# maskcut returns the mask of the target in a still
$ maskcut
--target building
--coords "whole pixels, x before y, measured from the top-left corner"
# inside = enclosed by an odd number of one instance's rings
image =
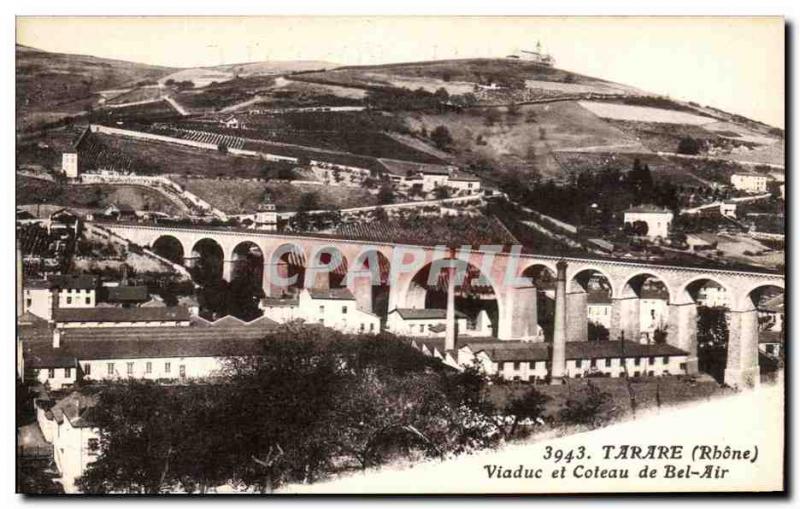
[[[54,305],[54,293],[49,282],[45,280],[31,280],[25,282],[23,290],[23,311],[34,315],[45,320],[50,320],[52,316],[52,312]]]
[[[126,204],[112,204],[103,211],[103,215],[107,216],[107,217],[119,220],[130,220],[136,218],[136,212],[134,208]]]
[[[380,317],[359,307],[356,299],[350,290],[343,288],[324,289],[312,288],[306,288],[301,291],[297,299],[287,298],[282,299],[270,298],[261,299],[260,307],[264,312],[264,316],[279,323],[283,323],[294,320],[302,320],[309,323],[314,323],[349,333],[367,333],[374,334],[380,332]]]
[[[763,330],[768,330],[780,332],[784,331],[784,294],[781,293],[770,298],[761,303],[758,307],[759,320],[762,324]]]
[[[721,286],[714,281],[708,280],[702,288],[698,289],[696,300],[699,305],[710,307],[727,307],[730,303],[726,288]]]
[[[736,217],[737,204],[734,202],[721,202],[719,208],[720,214],[726,217],[730,217],[735,219]]]
[[[264,230],[273,231],[277,230],[278,217],[275,204],[266,201],[258,205],[257,211],[254,215],[253,219],[255,226],[255,228]]]
[[[673,218],[673,213],[669,210],[649,205],[634,207],[629,209],[624,212],[624,224],[633,226],[636,222],[643,222],[647,224],[647,231],[645,235],[650,238],[667,238],[670,230]]]
[[[567,342],[565,354],[566,364],[565,375],[570,378],[599,377],[630,377],[635,378],[649,376],[680,375],[686,373],[687,352],[666,344],[643,344],[627,341],[598,341],[594,342]],[[498,375],[505,379],[532,382],[545,382],[549,380],[552,355],[552,349],[549,344],[512,341],[460,338],[455,351],[445,351],[443,339],[415,339],[411,345],[428,355],[439,358],[454,367],[464,367],[477,361],[487,375]]]
[[[75,482],[84,472],[88,465],[95,461],[99,453],[99,431],[93,419],[93,409],[97,400],[96,396],[87,395],[74,391],[63,397],[54,400],[47,396],[34,400],[37,422],[46,441],[53,445],[53,458],[60,475],[60,479],[66,493],[76,493]]]
[[[783,331],[763,330],[759,332],[759,351],[763,354],[774,359],[781,359],[784,354],[784,338],[785,336]]]
[[[754,172],[736,172],[731,177],[731,183],[734,188],[749,193],[765,193],[767,189],[768,176]]]
[[[400,335],[419,337],[444,337],[446,326],[446,309],[404,309],[397,308],[387,313],[387,329],[395,334]],[[467,331],[467,315],[456,310],[455,315],[457,332],[462,333]]]
[[[221,120],[220,123],[223,127],[234,129],[243,129],[245,126],[239,119],[234,116],[230,116],[226,118]]]
[[[62,171],[67,178],[78,178],[79,174],[78,163],[78,154],[76,150],[72,149],[63,153],[62,154]]]
[[[453,172],[449,177],[446,183],[447,186],[455,190],[455,191],[464,192],[471,194],[479,193],[481,190],[481,180],[476,176],[463,172]]]
[[[95,276],[82,274],[78,275],[67,274],[63,275],[52,275],[48,280],[49,287],[55,293],[56,307],[61,308],[89,308],[95,306],[97,298],[98,278]]]
[[[609,293],[605,291],[590,291],[587,296],[587,317],[590,322],[600,325],[610,330],[611,322],[611,313],[612,305]]]
[[[649,280],[642,286],[639,297],[640,308],[639,312],[640,322],[639,330],[641,331],[640,342],[647,344],[654,341],[658,330],[665,331],[668,319],[668,302],[669,296],[667,290],[663,286],[654,284]]]

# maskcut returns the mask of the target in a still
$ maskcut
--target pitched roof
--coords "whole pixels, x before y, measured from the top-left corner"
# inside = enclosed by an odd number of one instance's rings
[[[355,300],[355,298],[350,290],[346,288],[319,289],[311,288],[308,291],[312,299],[331,300]]]
[[[618,341],[596,341],[594,342],[567,342],[565,346],[566,359],[571,360],[601,358],[625,358],[687,355],[684,351],[666,344],[655,344],[647,345],[626,341],[622,344]],[[534,343],[515,341],[504,341],[496,340],[489,342],[469,342],[465,344],[475,353],[483,351],[495,362],[514,361],[542,361],[551,359],[551,343]]]
[[[98,283],[98,278],[96,276],[85,274],[80,274],[76,275],[72,274],[65,274],[61,275],[51,275],[48,280],[50,284],[51,288],[88,290],[95,289]]]
[[[759,343],[777,343],[784,344],[784,332],[782,331],[764,330],[766,331],[759,331]]]
[[[758,310],[776,313],[783,313],[785,308],[784,303],[784,294],[779,294],[765,301],[759,305]]]
[[[149,328],[148,327],[63,329],[60,348],[53,348],[52,342],[46,339],[23,341],[26,368],[75,367],[79,361],[93,360],[160,358],[211,357],[254,355],[260,353],[261,341],[272,324],[263,323],[258,327],[240,326],[220,328],[213,327]]]
[[[446,319],[446,309],[422,309],[400,308],[396,308],[391,312],[396,312],[405,320],[441,319]],[[455,318],[467,318],[467,315],[457,310],[455,312]]]
[[[133,322],[176,321],[188,321],[190,317],[189,309],[180,305],[173,307],[147,307],[125,308],[56,308],[53,312],[54,322]]]
[[[143,302],[149,300],[149,294],[147,286],[115,286],[106,288],[106,300],[113,302]]]
[[[74,391],[58,400],[46,399],[39,399],[35,401],[37,405],[46,410],[46,414],[47,418],[62,423],[66,417],[74,427],[86,427],[92,425],[92,409],[96,404],[98,399],[97,395],[91,394],[85,394],[78,391]]]

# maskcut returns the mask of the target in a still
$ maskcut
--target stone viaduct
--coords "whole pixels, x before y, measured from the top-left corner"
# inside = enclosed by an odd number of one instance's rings
[[[456,258],[472,271],[478,272],[496,299],[498,313],[495,334],[501,340],[529,340],[537,336],[537,289],[533,275],[544,269],[555,276],[557,261],[566,261],[566,308],[568,341],[587,341],[587,280],[594,274],[605,276],[612,299],[610,339],[638,340],[640,332],[639,302],[642,283],[651,278],[660,281],[668,291],[667,343],[689,352],[688,372],[697,373],[697,287],[711,281],[725,289],[728,296],[729,322],[728,355],[725,382],[735,386],[752,386],[758,381],[758,317],[755,298],[766,287],[784,288],[784,275],[776,273],[662,265],[639,261],[564,257],[503,252],[484,247],[456,252]],[[422,271],[431,271],[436,264],[446,265],[450,252],[443,247],[419,246],[345,239],[323,235],[283,234],[251,230],[207,227],[165,226],[102,222],[102,226],[139,245],[151,247],[167,238],[181,246],[185,262],[190,265],[199,255],[198,243],[212,241],[224,257],[223,278],[230,281],[238,255],[243,245],[258,248],[264,260],[262,284],[266,295],[278,296],[282,288],[274,282],[276,274],[286,275],[286,253],[304,261],[305,271],[304,286],[326,286],[329,262],[323,262],[324,252],[337,251],[349,273],[345,284],[353,292],[360,307],[372,312],[371,286],[377,283],[369,269],[377,258],[390,267],[388,309],[425,307],[426,288],[417,282]]]

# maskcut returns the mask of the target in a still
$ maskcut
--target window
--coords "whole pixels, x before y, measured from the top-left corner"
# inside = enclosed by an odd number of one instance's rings
[[[654,376],[654,372],[655,371],[651,370],[647,372],[648,376]]]
[[[684,362],[685,363],[680,363],[680,369],[685,371],[686,369],[686,363]]]
[[[640,364],[641,358],[638,358],[638,357],[634,359],[634,364],[635,366],[639,366]]]
[[[361,323],[359,329],[359,330],[362,334],[365,330],[365,324],[363,323]]]
[[[69,297],[69,295],[66,299],[66,303],[69,304],[73,303],[72,302],[72,297]]]
[[[536,366],[536,362],[529,362],[529,369],[534,370],[535,370]]]
[[[425,331],[425,327],[424,325],[420,325],[419,327],[419,331],[420,333],[424,333]]]
[[[774,345],[770,344],[767,344],[766,347],[766,352],[769,354],[773,354],[774,352]]]
[[[90,297],[86,297],[85,300],[85,304],[89,305],[91,303],[91,299]]]
[[[342,306],[342,314],[347,314],[347,306]]]
[[[64,371],[64,375],[67,379],[71,378],[71,368],[65,368]]]
[[[651,365],[655,364],[655,359],[654,357],[650,357],[649,360],[649,364]]]
[[[164,369],[165,373],[170,373],[171,369],[171,365],[169,362],[165,362]]]
[[[669,362],[669,357],[667,356],[663,356],[662,360],[663,364],[668,364]]]
[[[579,359],[575,361],[575,364],[576,368],[581,368],[582,364],[582,360],[580,359]]]
[[[324,313],[324,305],[320,305],[319,308],[319,313],[322,314]]]
[[[95,438],[89,438],[87,442],[87,448],[89,452],[89,455],[95,456],[98,455],[99,451],[99,439]]]
[[[185,378],[186,376],[186,369],[185,365],[180,365],[179,368],[179,375],[181,378]]]
[[[55,378],[55,369],[51,368],[49,369],[48,370],[48,378],[52,379]]]
[[[128,375],[132,375],[133,373],[134,363],[132,362],[127,362],[127,373]]]
[[[605,360],[605,367],[610,367],[611,365],[611,360],[612,359],[608,358],[606,359]]]
[[[91,364],[87,363],[86,365],[85,363],[83,370],[85,375],[91,375]]]
[[[148,374],[152,373],[152,362],[149,362],[149,360],[146,364],[146,373]]]
[[[519,370],[520,368],[521,363],[519,362],[514,362],[513,365],[513,369],[515,370]]]
[[[374,325],[375,325],[374,323],[370,323],[369,330],[370,332],[374,332]]]
[[[591,359],[590,362],[590,367],[592,367],[592,368],[596,367],[596,361],[595,359]]]
[[[113,375],[114,373],[114,363],[107,363],[107,371],[108,375]]]
[[[32,300],[31,298],[27,298],[26,301],[26,308],[30,308],[32,305]]]

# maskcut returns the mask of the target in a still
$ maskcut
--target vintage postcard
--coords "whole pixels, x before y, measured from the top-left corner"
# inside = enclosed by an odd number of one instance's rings
[[[785,456],[785,19],[778,17],[190,17],[18,17],[16,21],[16,491],[25,495],[116,494],[538,494],[786,492]]]

